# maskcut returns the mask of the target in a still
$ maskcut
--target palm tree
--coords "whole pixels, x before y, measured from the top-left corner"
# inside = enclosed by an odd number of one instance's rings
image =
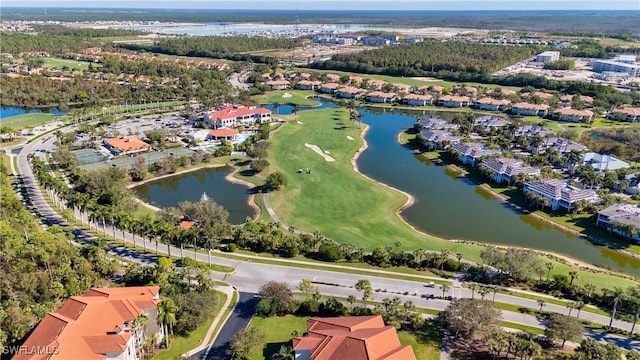
[[[540,311],[542,311],[543,308],[546,304],[546,300],[542,298],[538,298],[540,299],[537,299],[537,303],[540,307]]]
[[[450,288],[449,285],[445,284],[442,284],[441,287],[443,294],[442,298],[444,299],[445,297],[446,292],[449,291]]]
[[[625,298],[625,294],[623,289],[619,287],[615,287],[614,289],[609,291],[609,295],[611,296],[612,306],[613,304],[612,313],[612,314],[608,328],[612,328],[612,323],[615,317],[619,303]]]
[[[164,326],[164,330],[167,349],[169,346],[169,335],[172,334],[172,327],[176,322],[176,313],[178,310],[177,306],[171,298],[166,298],[162,300],[158,306],[158,315],[157,320],[160,325]]]
[[[579,300],[575,304],[575,308],[577,311],[577,316],[576,316],[578,319],[581,311],[585,306],[585,304],[584,302]]]
[[[577,271],[570,271],[569,273],[570,281],[570,285],[572,285],[573,281],[578,278],[579,278],[580,275],[579,274]]]
[[[627,296],[631,303],[635,306],[634,317],[634,321],[632,327],[630,331],[630,335],[634,334],[635,327],[638,321],[640,314],[640,284],[639,286],[631,287],[627,288]]]
[[[148,315],[143,312],[135,318],[132,322],[131,326],[130,326],[133,331],[136,344],[135,346],[138,352],[139,358],[144,358],[144,329],[149,319]]]
[[[547,262],[545,265],[545,266],[547,269],[547,277],[546,275],[547,281],[549,280],[550,272],[551,270],[555,268],[555,265],[551,262]]]
[[[477,284],[473,283],[469,285],[469,288],[472,292],[472,299],[474,299],[474,298],[475,290],[476,292],[479,288],[479,286]]]
[[[592,296],[594,291],[596,290],[596,286],[592,284],[588,283],[584,285],[584,287],[587,292],[587,296],[590,300]]]
[[[457,254],[456,252],[456,257],[458,261],[458,266],[462,265],[461,264],[461,259],[463,258],[463,254],[459,252]]]
[[[440,256],[442,259],[441,263],[440,264],[440,271],[444,270],[443,269],[444,264],[450,253],[451,252],[447,249],[442,249],[440,252]]]

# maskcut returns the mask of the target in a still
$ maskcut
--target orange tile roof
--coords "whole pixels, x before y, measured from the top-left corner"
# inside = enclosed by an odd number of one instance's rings
[[[483,98],[476,101],[476,103],[494,105],[504,105],[506,106],[511,104],[511,102],[510,101],[505,99],[501,100],[490,98],[486,97],[488,98]]]
[[[523,102],[520,102],[515,104],[511,107],[516,108],[522,109],[537,110],[548,110],[549,106],[548,105],[540,104],[535,104]]]
[[[155,308],[160,301],[158,294],[160,290],[158,286],[140,287],[91,289],[83,296],[74,296],[67,300],[58,312],[49,313],[35,329],[13,359],[19,360],[26,359],[104,359],[104,353],[120,353],[126,350],[127,344],[132,335],[125,324],[134,319],[146,309]],[[37,349],[42,354],[34,356],[29,349]]]
[[[469,102],[470,100],[470,98],[466,96],[459,96],[449,95],[446,95],[439,97],[439,100],[447,102],[451,101],[454,102]]]
[[[132,135],[130,136],[122,136],[117,138],[113,138],[105,140],[110,146],[124,152],[125,151],[140,150],[146,148],[150,148],[149,144],[139,139],[137,136]]]
[[[179,226],[184,229],[187,230],[191,229],[195,224],[195,222],[191,221],[187,221],[185,220],[180,222]]]
[[[336,318],[312,318],[307,321],[308,335],[304,337],[297,337],[293,339],[293,346],[296,351],[308,351],[312,360],[348,359],[353,360],[415,360],[416,358],[410,346],[401,346],[394,327],[385,325],[380,315],[377,316],[342,317]]]
[[[414,100],[432,100],[433,98],[433,96],[429,95],[409,94],[407,95],[405,95],[403,99]]]
[[[221,128],[220,129],[210,130],[209,135],[216,137],[229,137],[235,135],[239,133],[237,129]]]

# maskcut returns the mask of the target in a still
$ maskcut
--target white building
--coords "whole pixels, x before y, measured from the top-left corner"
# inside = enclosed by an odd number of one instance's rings
[[[248,107],[240,105],[226,105],[215,111],[208,112],[203,114],[203,118],[206,124],[210,125],[216,128],[224,127],[229,128],[233,128],[239,126],[249,126],[258,123],[264,123],[272,121],[272,113],[269,109],[256,107]]]
[[[617,61],[600,60],[596,60],[593,64],[593,71],[598,73],[611,72],[622,73],[626,74],[630,77],[640,77],[640,65],[631,64]]]
[[[560,59],[560,52],[556,51],[546,51],[542,53],[541,53],[536,56],[536,62],[540,62],[543,63],[557,61]]]
[[[535,167],[525,167],[522,160],[511,158],[491,158],[489,159],[484,159],[481,163],[485,166],[493,173],[492,178],[496,183],[508,182],[506,183],[510,185],[513,177],[519,174],[522,174],[531,176],[540,175],[542,169]]]
[[[597,171],[612,171],[624,168],[630,168],[630,164],[626,162],[609,155],[592,152],[584,153],[583,162],[584,165],[590,165]]]
[[[451,148],[457,152],[458,152],[458,160],[465,164],[476,166],[482,157],[490,156],[500,154],[500,150],[496,149],[491,149],[487,146],[480,143],[470,142],[464,143],[457,143],[452,145]]]
[[[637,241],[640,240],[640,206],[633,204],[616,204],[598,212],[598,215],[596,225],[604,227],[611,231],[624,236],[628,236],[631,234],[625,233],[614,227],[610,225],[617,223],[634,226],[636,229],[636,233],[630,238]]]
[[[586,200],[592,202],[599,200],[597,193],[591,189],[581,189],[570,185],[567,180],[559,179],[547,179],[524,183],[524,191],[530,191],[547,199],[548,201],[548,206],[554,211],[562,208],[568,211],[572,210],[575,202],[582,200]]]

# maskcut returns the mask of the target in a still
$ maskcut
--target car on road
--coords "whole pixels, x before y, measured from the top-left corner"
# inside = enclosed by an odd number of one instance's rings
[[[435,297],[435,295],[433,294],[422,294],[421,297],[425,299],[434,299]]]
[[[433,288],[435,287],[435,283],[433,282],[429,282],[423,286]]]

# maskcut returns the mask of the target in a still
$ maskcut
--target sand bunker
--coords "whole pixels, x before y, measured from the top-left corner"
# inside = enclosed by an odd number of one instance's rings
[[[349,140],[352,140],[353,142],[354,138],[352,136],[348,135],[345,137]]]
[[[288,98],[292,97],[292,94],[288,93],[285,93],[281,96],[284,98]]]
[[[331,152],[327,150],[325,150],[324,153],[327,154],[331,154]]]
[[[303,124],[303,122],[299,121],[296,122],[299,124]]]
[[[305,143],[304,146],[311,149],[312,150],[316,153],[321,156],[328,162],[334,162],[335,160],[334,158],[324,153],[320,147],[316,145],[312,144]]]

